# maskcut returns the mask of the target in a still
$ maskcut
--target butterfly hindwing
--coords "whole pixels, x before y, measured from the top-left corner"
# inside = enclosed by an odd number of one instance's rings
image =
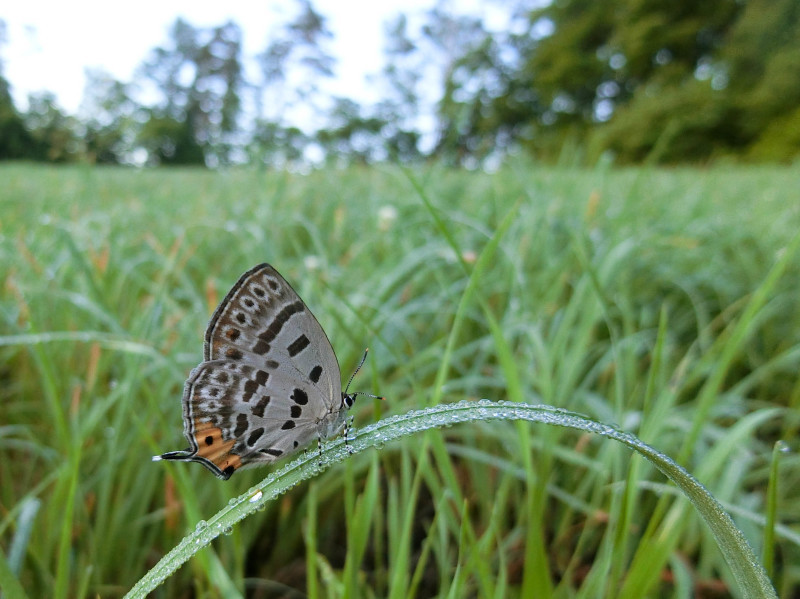
[[[319,423],[327,419],[338,419],[338,410],[330,413],[316,386],[287,376],[274,364],[258,368],[246,363],[223,360],[212,360],[201,364],[194,370],[187,381],[184,392],[184,433],[190,444],[190,452],[193,460],[202,463],[219,476],[226,478],[240,467],[251,464],[272,462],[295,451],[318,437]]]

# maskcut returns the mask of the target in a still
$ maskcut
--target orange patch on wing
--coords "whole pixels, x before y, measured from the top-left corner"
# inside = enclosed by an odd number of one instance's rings
[[[223,471],[231,465],[235,470],[242,466],[242,462],[240,456],[234,454],[230,451],[235,443],[234,439],[224,441],[222,435],[222,430],[208,421],[195,421],[194,426],[194,435],[197,448],[196,455],[206,459]]]

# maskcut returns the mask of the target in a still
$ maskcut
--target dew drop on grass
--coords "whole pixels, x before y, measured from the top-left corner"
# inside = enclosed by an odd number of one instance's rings
[[[195,527],[196,532],[201,532],[205,530],[208,526],[208,524],[205,520],[201,520],[197,523],[196,528]]]
[[[263,497],[263,492],[259,489],[258,489],[249,497],[248,501],[251,503],[254,503],[261,499],[262,495]]]

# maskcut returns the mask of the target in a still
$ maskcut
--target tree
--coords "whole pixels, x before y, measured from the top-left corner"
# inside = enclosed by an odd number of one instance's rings
[[[108,73],[99,69],[87,69],[84,95],[80,112],[84,129],[83,136],[85,157],[90,163],[107,164],[131,163],[138,127],[137,114],[141,112],[141,107],[132,97],[131,85],[116,80]]]
[[[50,92],[43,92],[28,95],[28,111],[22,116],[33,141],[33,158],[53,162],[69,162],[78,159],[80,148],[80,142],[77,132],[77,120],[64,113],[58,106],[54,95]]]
[[[23,119],[16,109],[11,96],[8,82],[0,74],[0,160],[31,158],[36,158],[39,153],[35,147],[35,143],[30,133],[26,128]]]
[[[332,37],[323,16],[317,12],[309,0],[300,0],[298,13],[293,20],[280,26],[271,35],[271,40],[265,49],[257,58],[261,73],[261,81],[254,87],[257,113],[256,132],[250,147],[250,155],[261,164],[268,163],[274,158],[282,160],[300,149],[294,145],[289,149],[286,157],[280,159],[278,149],[262,144],[275,142],[280,139],[291,139],[293,144],[310,142],[312,131],[298,135],[297,127],[289,121],[313,123],[317,116],[327,111],[320,90],[319,81],[333,76],[334,58],[326,47]],[[285,132],[279,133],[281,127],[287,128]]]
[[[664,68],[635,88],[628,103],[617,110],[613,118],[597,137],[599,147],[611,149],[622,162],[636,162],[645,160],[674,163],[705,160],[726,155],[783,160],[789,160],[800,154],[800,81],[794,74],[800,69],[800,6],[792,0],[750,0],[744,3],[731,0],[717,4],[713,11],[706,5],[693,5],[695,18],[691,21],[684,12],[683,27],[671,22],[655,62],[665,53]],[[676,42],[675,28],[683,32]]]
[[[244,84],[241,62],[241,31],[236,24],[229,22],[221,26],[207,29],[198,29],[179,18],[172,27],[169,45],[155,49],[141,68],[141,75],[161,96],[161,102],[148,110],[148,121],[139,133],[139,142],[149,151],[152,161],[164,164],[206,164],[212,166],[230,163],[232,150],[237,144],[236,136],[241,108],[240,92]]]
[[[420,159],[423,155],[419,146],[421,136],[419,119],[422,106],[420,98],[420,88],[422,84],[425,58],[411,38],[406,15],[400,14],[385,25],[384,31],[386,38],[384,50],[386,64],[376,82],[382,89],[384,97],[375,108],[375,118],[383,123],[381,130],[382,143],[387,158],[394,161],[409,162]]]
[[[291,126],[266,119],[260,119],[256,121],[250,146],[251,154],[251,161],[260,166],[269,165],[278,168],[283,168],[296,166],[303,162],[306,151],[311,141],[307,135],[297,127]]]
[[[15,107],[11,93],[9,82],[4,77],[4,62],[0,53],[0,160],[31,158],[36,158],[39,153],[30,132],[26,128],[23,119]],[[0,51],[6,42],[6,23],[0,18]]]
[[[794,0],[750,0],[732,29],[720,56],[720,67],[729,83],[733,101],[733,110],[739,117],[738,137],[746,144],[746,157],[757,160],[792,160],[800,155],[800,41],[800,5]]]
[[[326,155],[328,162],[343,164],[353,161],[363,164],[367,164],[385,158],[381,141],[381,132],[385,125],[384,121],[376,117],[364,116],[360,104],[346,98],[337,98],[329,116],[330,122],[327,128],[322,129],[317,132],[316,138]]]
[[[284,24],[272,33],[272,39],[266,48],[257,58],[261,71],[261,80],[257,88],[258,117],[278,121],[290,110],[295,110],[301,105],[319,113],[319,81],[333,75],[334,58],[325,46],[333,37],[323,18],[308,0],[299,0],[299,11],[294,20]]]
[[[454,15],[438,5],[427,13],[427,20],[422,29],[424,43],[431,48],[431,55],[438,58],[439,77],[443,86],[443,94],[437,105],[438,139],[434,152],[448,161],[461,164],[468,155],[478,154],[481,150],[477,147],[476,114],[490,89],[491,77],[482,77],[496,67],[481,59],[474,60],[490,41],[490,37],[479,18]]]

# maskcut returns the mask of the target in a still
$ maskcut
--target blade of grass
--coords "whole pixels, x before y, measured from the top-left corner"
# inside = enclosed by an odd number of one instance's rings
[[[782,457],[787,448],[786,442],[781,441],[777,441],[773,448],[770,464],[769,483],[767,491],[766,522],[764,528],[764,535],[762,551],[762,560],[766,572],[772,577],[774,566],[775,527],[777,519],[777,506],[779,475],[779,466]]]
[[[18,579],[12,571],[2,551],[0,551],[0,591],[2,591],[0,599],[27,599],[27,595]]]
[[[477,402],[465,401],[428,408],[390,417],[362,429],[348,442],[340,438],[326,445],[319,455],[302,455],[267,477],[261,484],[232,501],[212,518],[206,526],[199,527],[161,560],[125,597],[143,598],[186,561],[220,534],[290,488],[351,455],[373,447],[381,447],[389,441],[425,430],[449,426],[462,422],[496,420],[524,420],[530,422],[540,422],[596,434],[619,442],[638,452],[676,484],[697,510],[711,530],[745,598],[777,597],[769,579],[743,535],[719,503],[702,484],[677,463],[632,435],[566,410],[538,405],[482,400]],[[405,517],[411,517],[413,510],[409,509]],[[403,530],[411,530],[410,524],[405,524]],[[415,485],[420,478],[415,473]],[[398,575],[406,576],[405,571]]]

